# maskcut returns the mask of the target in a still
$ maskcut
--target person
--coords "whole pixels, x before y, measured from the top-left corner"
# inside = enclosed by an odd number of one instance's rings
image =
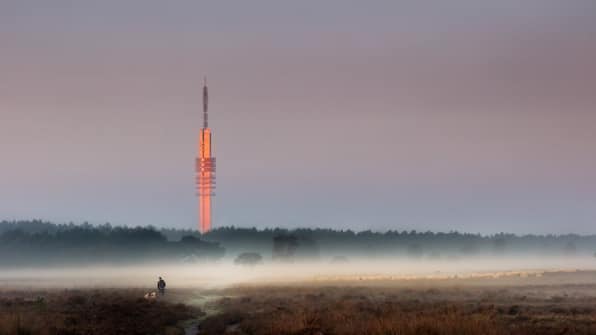
[[[159,279],[157,285],[158,290],[161,295],[163,295],[165,294],[166,282],[161,278],[163,277],[159,277]]]

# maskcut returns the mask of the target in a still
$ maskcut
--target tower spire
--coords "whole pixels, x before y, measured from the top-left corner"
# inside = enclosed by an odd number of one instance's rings
[[[203,96],[203,128],[208,128],[208,96],[207,79],[205,75],[204,79]]]

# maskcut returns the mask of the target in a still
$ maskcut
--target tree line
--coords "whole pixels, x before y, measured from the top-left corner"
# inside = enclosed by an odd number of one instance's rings
[[[108,224],[96,226],[88,224],[77,225],[73,224],[58,225],[47,222],[35,221],[24,221],[12,222],[2,221],[0,225],[0,266],[40,266],[106,264],[126,264],[131,263],[138,264],[165,261],[172,262],[196,262],[220,259],[225,255],[225,249],[215,242],[204,241],[194,236],[185,236],[176,241],[169,241],[162,233],[151,227],[113,227]]]
[[[277,228],[260,230],[253,228],[223,227],[209,232],[202,237],[206,240],[218,242],[230,252],[256,251],[275,258],[277,250],[286,250],[281,253],[287,253],[288,248],[297,258],[346,256],[377,257],[442,258],[485,256],[509,256],[524,255],[551,256],[594,255],[596,251],[596,235],[580,235],[574,234],[520,235],[505,233],[486,235],[456,232],[409,231],[390,230],[385,232],[341,230],[314,228],[288,229]]]
[[[565,234],[561,235],[519,235],[504,233],[485,235],[456,232],[404,231],[391,230],[385,232],[341,230],[315,228],[287,229],[282,228],[266,229],[231,227],[220,227],[202,235],[195,230],[147,227],[115,227],[109,224],[98,225],[69,223],[61,224],[35,220],[31,221],[0,221],[0,253],[18,259],[37,262],[36,255],[43,254],[42,261],[52,259],[56,262],[67,260],[82,262],[89,260],[116,259],[120,256],[127,256],[120,261],[139,260],[173,260],[178,261],[215,260],[227,255],[231,257],[248,252],[258,253],[266,259],[294,259],[333,258],[338,256],[379,258],[386,257],[398,257],[443,259],[464,257],[533,255],[552,256],[593,255],[596,251],[596,235]],[[0,265],[8,258],[1,257]]]

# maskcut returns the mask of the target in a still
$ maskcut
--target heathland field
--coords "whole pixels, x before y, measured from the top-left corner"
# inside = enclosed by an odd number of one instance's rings
[[[548,272],[538,277],[511,276],[504,278],[484,278],[422,280],[364,280],[318,281],[240,285],[219,289],[177,288],[169,290],[164,297],[144,298],[149,288],[111,288],[70,290],[62,289],[40,290],[6,289],[0,292],[0,334],[253,334],[257,335],[298,334],[517,334],[596,334],[596,272]]]

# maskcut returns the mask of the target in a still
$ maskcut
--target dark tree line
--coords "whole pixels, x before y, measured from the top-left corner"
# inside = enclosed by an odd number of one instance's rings
[[[224,256],[224,250],[217,242],[208,242],[192,236],[186,236],[177,241],[169,241],[163,234],[151,227],[114,227],[107,225],[94,226],[89,224],[77,225],[57,225],[45,222],[35,221],[23,221],[21,222],[0,222],[0,266],[15,266],[22,265],[49,266],[65,264],[111,264],[144,263],[165,261],[172,262],[183,262],[219,259]]]
[[[295,258],[324,257],[331,257],[340,255],[374,257],[444,258],[449,257],[499,256],[532,255],[556,256],[569,255],[593,255],[596,251],[596,235],[578,235],[574,234],[558,235],[519,235],[503,233],[491,235],[485,235],[454,232],[440,232],[398,231],[394,230],[383,232],[322,229],[265,229],[225,227],[214,230],[204,235],[205,240],[218,242],[227,249],[230,254],[246,251],[256,251],[272,257],[287,258],[289,254]]]
[[[20,260],[24,262],[58,262],[68,260],[79,262],[109,260],[159,260],[164,259],[180,261],[222,257],[224,253],[232,257],[249,252],[259,253],[266,259],[330,258],[339,256],[432,258],[436,259],[455,257],[537,255],[593,255],[596,251],[596,235],[517,235],[504,233],[489,235],[449,232],[388,231],[384,232],[320,229],[267,229],[224,227],[215,229],[203,235],[193,230],[161,229],[146,227],[129,228],[125,227],[114,227],[108,224],[98,225],[55,224],[41,221],[22,221],[14,222],[2,221],[0,225],[0,265]],[[38,259],[37,255],[45,256]]]

